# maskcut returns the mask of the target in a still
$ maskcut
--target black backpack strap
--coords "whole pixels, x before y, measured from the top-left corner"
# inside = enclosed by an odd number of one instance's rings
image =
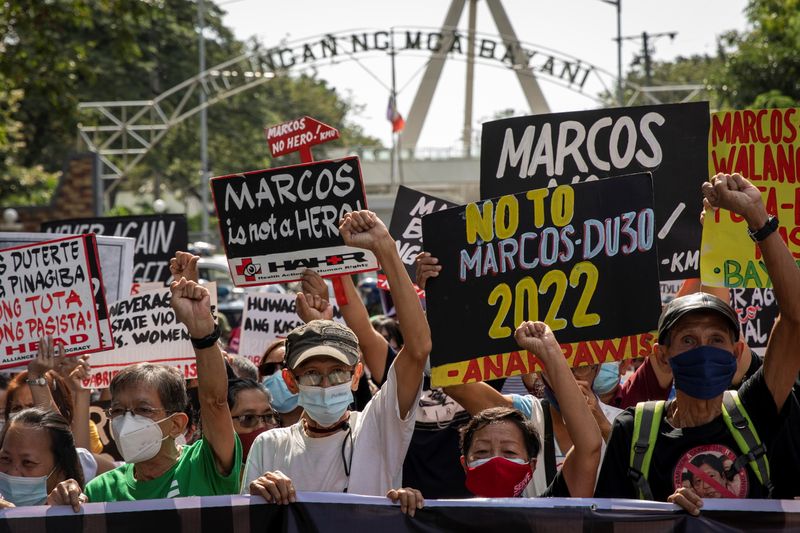
[[[547,486],[551,484],[557,472],[555,456],[555,451],[554,436],[551,412],[550,411],[550,403],[545,399],[541,399],[541,405],[543,413],[544,425],[543,445],[544,447],[544,462],[546,482]]]

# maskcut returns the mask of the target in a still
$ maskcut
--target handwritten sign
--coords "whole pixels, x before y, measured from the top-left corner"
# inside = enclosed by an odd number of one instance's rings
[[[135,240],[133,275],[135,282],[161,282],[162,284],[170,279],[169,261],[177,251],[185,251],[188,247],[188,230],[186,218],[181,214],[88,218],[44,222],[41,227],[43,232],[65,234],[95,233],[99,235],[130,237]],[[123,292],[120,296],[127,294]]]
[[[618,178],[535,190],[516,195],[509,195],[428,215],[423,219],[424,245],[444,266],[438,277],[429,280],[426,289],[428,319],[432,334],[432,382],[435,387],[533,372],[540,366],[534,355],[518,349],[512,333],[525,320],[545,320],[562,343],[609,342],[654,330],[661,310],[651,176],[646,173]],[[637,353],[640,340],[623,340],[595,351],[567,354],[574,366],[603,362],[586,358],[605,350]]]
[[[250,286],[300,280],[305,268],[313,268],[322,276],[377,270],[378,264],[374,254],[366,250],[345,246],[338,229],[340,219],[346,213],[367,208],[358,157],[350,157],[338,160],[324,161],[213,178],[211,182],[222,237],[233,281],[236,286]]]
[[[242,318],[239,354],[256,360],[257,364],[269,343],[278,338],[285,338],[290,331],[304,323],[296,313],[296,296],[292,295],[269,293],[248,293],[246,297]],[[333,309],[334,321],[344,324],[343,318],[335,299],[330,299]]]
[[[107,388],[114,375],[127,366],[137,363],[148,362],[168,365],[178,367],[187,379],[197,377],[194,351],[187,328],[177,321],[175,314],[170,305],[171,293],[169,287],[146,292],[123,299],[110,306],[110,312],[114,341],[114,349],[94,356],[91,360],[91,376],[82,383],[85,388]],[[210,292],[212,314],[216,321],[216,284],[210,283],[205,285]]]
[[[781,224],[779,233],[800,266],[800,151],[800,108],[720,112],[711,115],[709,173],[739,173],[752,182],[761,192],[768,213],[778,217]],[[705,216],[701,256],[701,276],[704,284],[717,287],[756,288],[770,288],[771,283],[758,247],[747,235],[747,223],[739,216],[723,209]]]
[[[730,304],[738,316],[745,339],[746,344],[754,351],[763,356],[765,352],[770,333],[779,313],[779,309],[772,289],[754,289],[736,288],[730,290]]]
[[[340,138],[339,131],[335,128],[308,116],[264,128],[268,146],[273,157],[279,157],[297,151],[308,152],[308,158],[310,162],[310,147]]]
[[[655,198],[656,231],[660,264],[660,280],[670,280],[698,277],[701,230],[697,220],[701,204],[700,189],[707,176],[708,102],[632,107],[518,117],[484,123],[482,132],[480,181],[482,199],[540,188],[581,182],[646,171],[652,172]]]
[[[415,259],[418,254],[423,251],[422,230],[422,217],[428,214],[450,208],[458,205],[404,186],[400,184],[396,197],[389,230],[396,243],[399,254],[412,280],[415,280],[416,272]]]
[[[98,296],[104,309],[105,303],[97,258],[96,244],[94,234],[59,239],[0,250],[0,368],[10,368],[24,365],[36,356],[39,338],[52,334],[56,343],[61,345],[66,355],[97,352],[111,347],[103,345],[103,321],[107,321],[106,312],[98,313]]]

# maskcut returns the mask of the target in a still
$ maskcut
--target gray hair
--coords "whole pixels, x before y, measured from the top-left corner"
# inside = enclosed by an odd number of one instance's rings
[[[235,375],[242,379],[251,379],[257,382],[259,381],[258,368],[252,361],[247,358],[240,355],[230,355],[229,363]]]
[[[164,409],[169,412],[182,412],[187,407],[188,399],[184,377],[177,368],[149,363],[139,363],[127,367],[114,376],[110,384],[110,392],[113,398],[120,390],[139,387],[143,385],[151,387],[156,390]]]

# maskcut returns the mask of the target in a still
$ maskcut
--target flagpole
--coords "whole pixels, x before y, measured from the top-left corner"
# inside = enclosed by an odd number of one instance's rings
[[[394,43],[394,32],[392,27],[390,30],[390,44],[391,72],[391,105],[393,114],[397,112],[397,102],[395,60],[396,53]],[[394,188],[396,173],[396,164],[399,169],[398,135],[394,130],[393,116],[390,124],[392,138],[391,167],[390,174],[390,185]]]

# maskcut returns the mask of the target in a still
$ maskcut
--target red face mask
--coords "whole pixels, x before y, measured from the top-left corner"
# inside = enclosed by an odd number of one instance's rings
[[[521,464],[503,457],[496,456],[486,460],[479,460],[472,463],[481,463],[476,466],[467,467],[465,487],[476,496],[493,498],[504,497],[518,497],[523,491],[533,476],[529,461]]]
[[[242,456],[243,462],[247,457],[250,449],[253,443],[257,436],[271,428],[266,427],[262,427],[247,433],[238,434],[240,441],[242,445]]]

